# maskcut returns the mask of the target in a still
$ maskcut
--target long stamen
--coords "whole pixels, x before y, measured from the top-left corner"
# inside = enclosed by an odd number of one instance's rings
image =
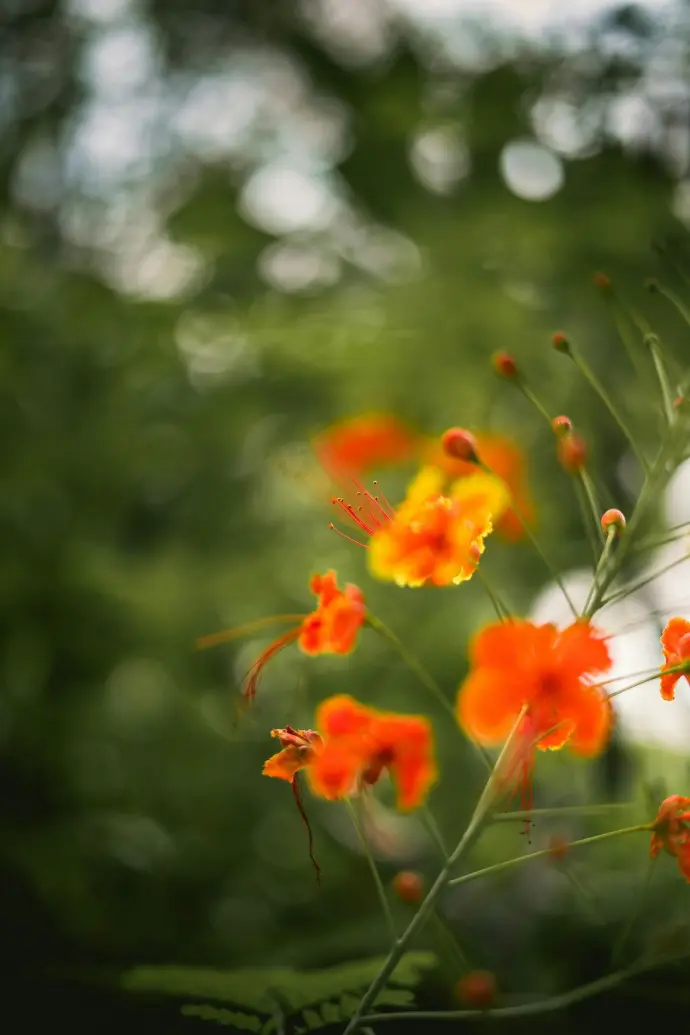
[[[329,524],[329,529],[334,531],[338,534],[343,538],[350,542],[363,548],[368,549],[368,545],[359,541],[352,537],[348,535],[341,530],[331,521]]]
[[[291,782],[293,795],[302,820],[306,828],[308,837],[308,849],[311,862],[315,872],[317,884],[320,885],[321,881],[321,870],[315,857],[313,847],[313,836],[310,824],[303,805],[302,794],[297,772]]]
[[[244,697],[247,702],[251,701],[255,697],[259,679],[266,664],[277,654],[296,639],[301,631],[301,625],[289,631],[277,640],[273,641],[254,663],[249,670],[245,678],[246,683],[244,693]]]
[[[301,622],[304,618],[305,614],[282,614],[261,618],[226,630],[200,637],[195,640],[195,647],[200,650],[226,643],[251,633],[273,622]]]
[[[334,497],[332,503],[337,506],[361,528],[369,535],[373,535],[375,530],[366,523],[357,513],[352,505],[347,503],[343,497]]]

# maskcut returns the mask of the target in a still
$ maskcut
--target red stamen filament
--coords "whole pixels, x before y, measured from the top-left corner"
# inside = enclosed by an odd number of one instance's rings
[[[259,679],[266,664],[285,647],[297,639],[301,631],[301,624],[276,640],[265,650],[251,667],[245,678],[246,682],[244,697],[248,702],[255,697]]]
[[[291,782],[293,794],[299,812],[308,834],[308,848],[310,860],[315,871],[317,884],[320,885],[321,871],[314,854],[313,847],[313,837],[311,827],[303,805],[301,790],[298,780],[298,774],[296,773]]]

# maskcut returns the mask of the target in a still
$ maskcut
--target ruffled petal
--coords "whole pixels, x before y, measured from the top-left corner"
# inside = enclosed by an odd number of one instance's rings
[[[662,698],[667,701],[673,701],[675,697],[675,688],[681,674],[677,672],[662,674],[660,680],[660,690]]]
[[[571,696],[569,704],[569,712],[574,722],[574,727],[569,746],[577,754],[590,757],[599,754],[607,744],[613,724],[613,708],[608,698],[595,688],[581,685],[578,693]]]
[[[470,643],[469,652],[472,665],[478,668],[503,668],[511,671],[528,669],[532,667],[551,650],[556,637],[556,627],[549,624],[537,626],[528,621],[517,619],[495,623],[482,629]]]
[[[313,762],[307,769],[307,779],[313,793],[328,800],[335,800],[348,796],[355,790],[358,776],[361,770],[364,758],[359,747],[359,737],[345,737],[327,741],[322,751],[314,758]]]
[[[301,748],[294,746],[288,746],[268,759],[264,764],[262,772],[266,776],[285,780],[291,782],[298,771],[310,765],[315,753],[308,748]]]
[[[319,729],[326,739],[331,738],[361,736],[368,732],[375,714],[372,710],[361,704],[349,695],[341,694],[332,696],[321,703],[317,709],[315,726]]]
[[[499,742],[509,734],[529,694],[522,682],[513,678],[505,668],[480,668],[470,673],[459,689],[456,705],[456,714],[459,725],[471,736],[482,743],[489,744]]]
[[[684,635],[690,634],[690,621],[680,617],[674,617],[669,620],[664,629],[661,638],[661,644],[668,663],[670,655],[678,656],[678,649],[680,641]]]
[[[560,632],[556,646],[559,668],[570,677],[594,676],[609,671],[612,661],[605,635],[591,626],[587,620],[578,620]]]

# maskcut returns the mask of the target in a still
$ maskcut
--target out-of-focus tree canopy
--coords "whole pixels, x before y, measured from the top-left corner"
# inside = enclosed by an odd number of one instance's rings
[[[431,801],[451,838],[469,815],[480,784],[473,759],[410,672],[371,633],[350,659],[308,659],[288,650],[266,671],[255,710],[233,729],[239,683],[271,632],[202,655],[193,651],[196,636],[263,616],[309,609],[308,575],[330,567],[365,588],[370,607],[418,652],[450,697],[465,671],[465,640],[492,613],[479,585],[419,594],[369,582],[361,553],[329,531],[329,495],[312,463],[309,439],[332,420],[366,410],[390,410],[432,435],[455,423],[510,433],[528,454],[543,546],[562,570],[589,564],[588,546],[547,426],[519,393],[493,376],[488,357],[497,348],[511,350],[550,409],[570,415],[590,442],[598,479],[623,510],[636,491],[619,462],[627,449],[615,424],[549,340],[557,328],[572,334],[644,438],[656,435],[654,422],[639,416],[651,390],[620,346],[613,309],[591,283],[599,268],[611,275],[619,295],[654,324],[678,362],[687,354],[687,329],[663,299],[644,294],[644,278],[654,273],[682,286],[684,228],[690,219],[687,5],[672,5],[662,19],[632,4],[542,40],[525,39],[477,16],[436,21],[385,0],[272,2],[161,0],[12,0],[0,10],[0,415],[2,426],[0,522],[0,770],[5,802],[0,830],[5,957],[28,966],[57,961],[323,965],[384,951],[384,935],[365,864],[340,809],[308,802],[325,883],[317,890],[290,790],[260,776],[272,726],[309,726],[315,703],[328,693],[350,692],[380,706],[428,712],[437,723],[443,778]],[[582,962],[592,932],[551,872],[474,890],[446,907],[510,991],[595,977]],[[540,802],[630,793],[627,767],[580,766],[545,758]],[[529,546],[491,543],[485,570],[523,613],[549,576]],[[400,865],[434,868],[422,825],[384,812],[379,853],[388,879]],[[644,868],[644,851],[628,869],[623,848],[617,880],[599,889],[615,919]],[[572,931],[572,947],[555,963],[551,944],[559,930]],[[385,474],[386,494],[396,499],[410,471]],[[511,825],[476,856],[516,836]]]

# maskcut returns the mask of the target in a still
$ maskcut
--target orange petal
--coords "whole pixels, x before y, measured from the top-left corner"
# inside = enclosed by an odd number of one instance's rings
[[[372,731],[372,737],[378,757],[391,757],[388,767],[397,790],[397,808],[407,811],[419,807],[437,777],[437,771],[434,754],[432,725],[425,716],[405,716],[389,715],[385,714],[379,719],[375,720]]]
[[[680,617],[674,617],[669,620],[664,629],[661,638],[661,644],[665,654],[677,654],[680,641],[683,636],[690,633],[690,621]]]
[[[593,756],[599,754],[607,745],[613,722],[613,709],[609,700],[599,690],[589,687],[581,686],[576,698],[573,698],[570,712],[575,724],[569,746],[575,753],[585,756]]]
[[[326,738],[361,736],[367,733],[371,725],[375,712],[367,707],[362,705],[349,695],[342,694],[333,696],[323,701],[319,706],[316,713],[316,727],[323,733]]]
[[[296,772],[309,765],[313,758],[313,753],[309,749],[299,748],[295,746],[288,746],[268,759],[263,765],[263,775],[285,780],[291,782]]]
[[[555,626],[549,625],[537,626],[525,620],[515,619],[505,622],[498,622],[486,627],[477,634],[471,642],[469,652],[473,667],[502,668],[513,671],[529,667],[550,651],[556,638]]]
[[[313,793],[329,800],[336,800],[352,793],[356,785],[357,778],[363,763],[363,758],[359,749],[359,738],[347,737],[326,741],[325,746],[307,769],[307,777]]]
[[[660,682],[660,690],[662,698],[667,701],[673,701],[675,697],[675,687],[680,677],[681,673],[676,672],[664,675],[662,671]]]
[[[609,670],[612,662],[604,634],[594,628],[585,620],[577,620],[559,634],[557,642],[558,665],[568,671],[568,675],[573,676],[595,675]]]
[[[512,678],[506,669],[479,668],[470,674],[461,686],[458,695],[456,705],[456,714],[459,725],[475,739],[488,744],[498,742],[506,737],[515,723],[526,698],[524,684]]]

